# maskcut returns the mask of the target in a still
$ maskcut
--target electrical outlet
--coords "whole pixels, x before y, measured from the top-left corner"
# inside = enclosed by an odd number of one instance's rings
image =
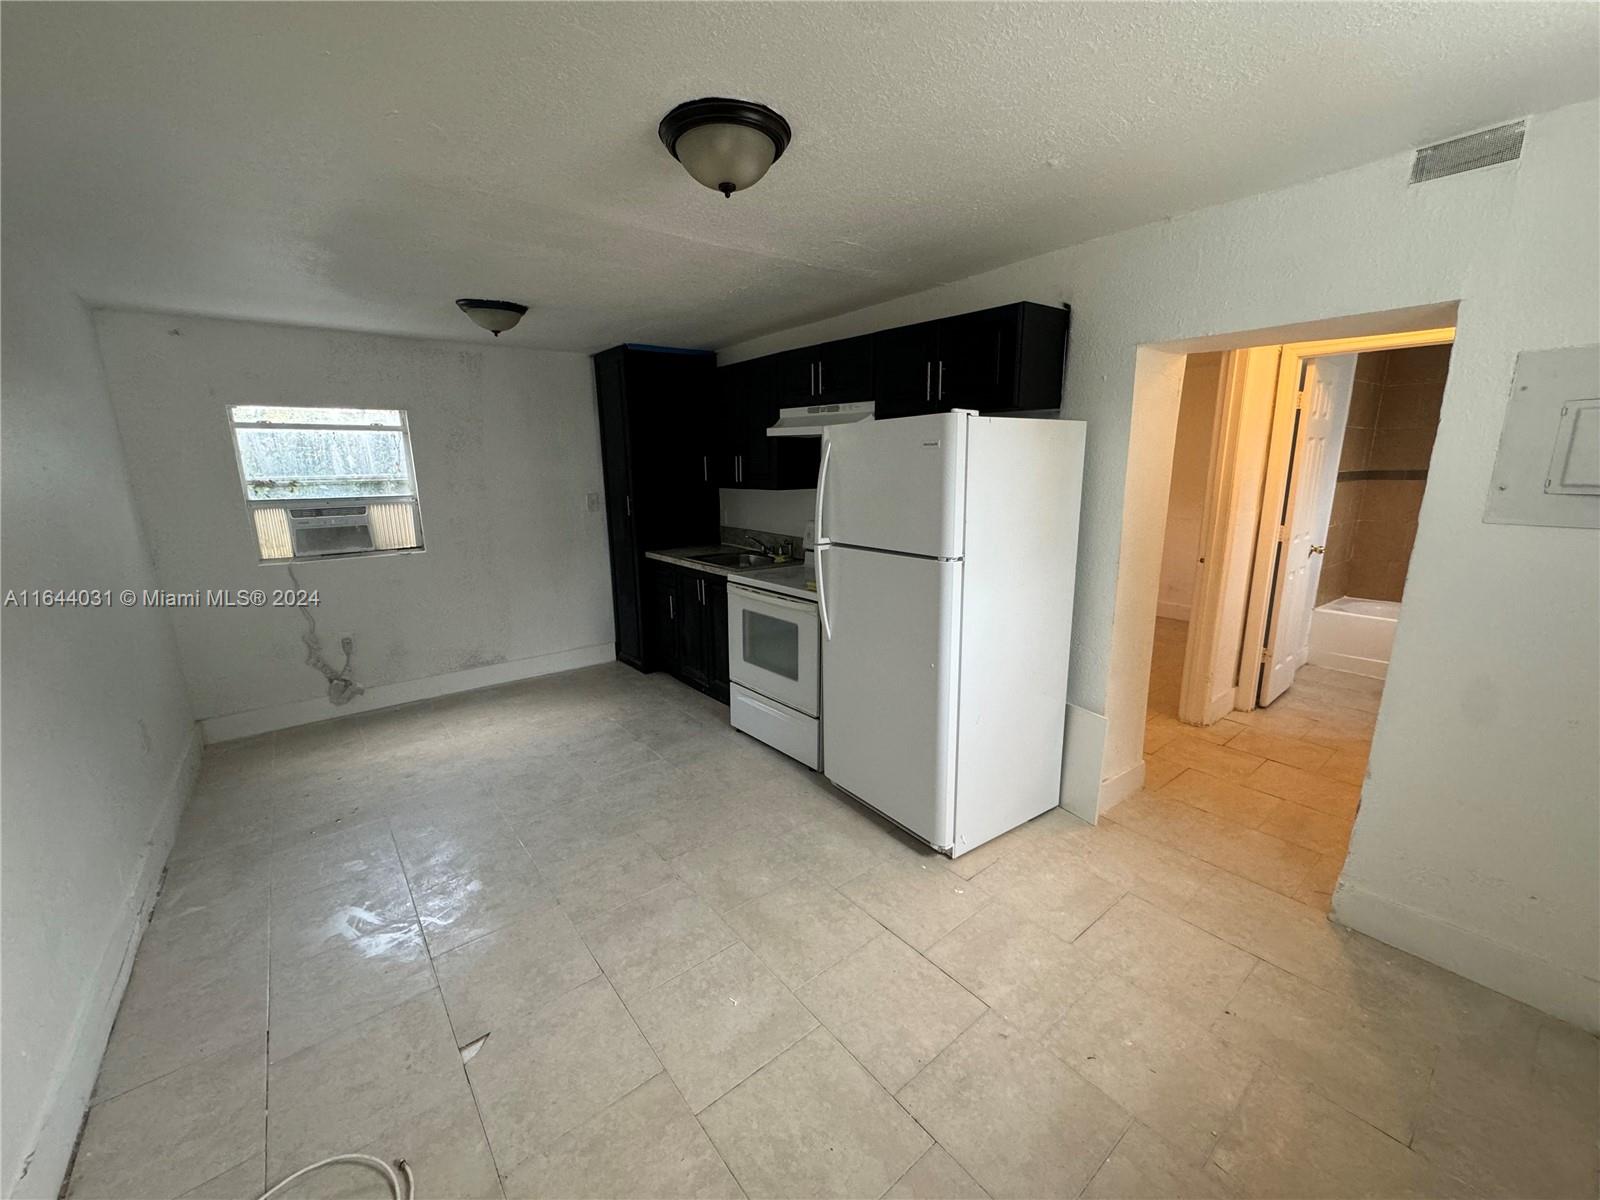
[[[589,513],[598,513],[601,509],[601,493],[592,491],[586,494],[586,508]]]

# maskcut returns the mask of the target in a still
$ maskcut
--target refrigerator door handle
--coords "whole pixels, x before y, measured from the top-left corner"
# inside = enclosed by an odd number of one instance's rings
[[[828,469],[831,453],[831,441],[825,438],[817,483],[812,535],[814,544],[819,547],[826,539],[822,524],[825,492]]]
[[[824,551],[829,548],[825,543],[818,542],[814,547],[815,570],[818,600],[818,611],[824,639],[831,641],[831,625],[826,601]]]

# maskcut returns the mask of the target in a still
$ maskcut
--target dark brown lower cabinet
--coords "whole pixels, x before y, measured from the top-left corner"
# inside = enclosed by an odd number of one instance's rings
[[[726,703],[729,699],[727,612],[727,585],[724,577],[649,559],[647,569],[651,642],[656,651],[651,665]]]

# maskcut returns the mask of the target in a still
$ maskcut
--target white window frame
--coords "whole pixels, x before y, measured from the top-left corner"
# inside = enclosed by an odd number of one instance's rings
[[[339,560],[425,553],[427,543],[421,516],[419,485],[409,426],[409,412],[405,409],[354,409],[363,412],[398,412],[399,422],[379,421],[359,423],[339,422],[236,421],[234,411],[245,408],[352,408],[348,405],[276,404],[240,404],[225,406],[224,413],[238,477],[250,522],[250,533],[256,547],[259,564],[272,566],[290,563]],[[411,492],[379,496],[253,499],[250,494],[250,482],[245,471],[237,431],[254,429],[273,430],[308,430],[393,431],[400,432]],[[363,507],[375,504],[408,504],[417,542],[416,546],[378,547],[335,553],[307,554],[267,557],[261,553],[262,537],[255,513],[264,509]]]

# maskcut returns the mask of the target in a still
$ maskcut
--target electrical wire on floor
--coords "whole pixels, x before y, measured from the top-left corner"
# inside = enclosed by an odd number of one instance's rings
[[[389,1187],[393,1200],[416,1200],[414,1175],[406,1159],[398,1159],[393,1165],[375,1156],[359,1153],[333,1155],[298,1169],[266,1190],[257,1200],[268,1200],[280,1194],[297,1181],[321,1169],[340,1164],[351,1164],[365,1167],[382,1175]]]

